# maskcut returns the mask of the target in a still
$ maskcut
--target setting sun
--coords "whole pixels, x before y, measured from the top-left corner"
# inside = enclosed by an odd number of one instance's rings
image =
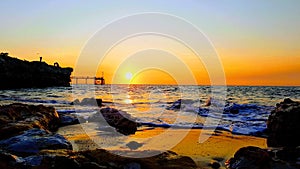
[[[125,76],[127,80],[131,80],[132,76],[132,73],[131,72],[127,72]]]

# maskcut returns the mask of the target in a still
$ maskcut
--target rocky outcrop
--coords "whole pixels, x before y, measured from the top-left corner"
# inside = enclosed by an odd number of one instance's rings
[[[47,149],[53,150],[60,149],[67,149],[72,150],[72,146],[70,142],[66,140],[63,136],[49,132],[45,130],[39,129],[31,129],[26,131],[22,134],[4,140],[0,140],[0,148],[5,151],[14,153],[15,155],[22,156],[34,155],[42,150]]]
[[[234,157],[228,160],[226,164],[228,169],[248,168],[255,169],[295,169],[300,168],[300,127],[299,118],[300,120],[300,102],[294,101],[288,98],[283,101],[277,104],[276,107],[270,114],[267,121],[267,142],[268,148],[262,149],[258,147],[254,147],[250,146],[241,148],[235,153]]]
[[[0,89],[24,88],[41,88],[45,87],[64,86],[70,86],[71,81],[70,76],[73,70],[72,68],[62,68],[58,66],[50,65],[42,61],[33,61],[31,62],[22,60],[8,56],[8,53],[0,53],[0,77],[1,81],[0,85]]]
[[[268,135],[267,142],[268,146],[273,147],[287,147],[285,146],[291,147],[300,146],[300,102],[292,101],[293,100],[286,98],[288,99],[284,99],[284,101],[277,104],[275,110],[272,111],[268,119],[267,123]]]
[[[101,123],[104,121],[106,121],[109,125],[113,127],[119,132],[125,135],[128,135],[133,134],[137,131],[137,127],[140,125],[136,121],[131,115],[124,111],[118,110],[114,108],[101,108],[100,111],[95,114],[88,119],[89,122],[96,122]]]
[[[227,160],[225,164],[228,169],[238,169],[242,168],[249,169],[299,169],[300,167],[300,148],[293,149],[289,148],[284,148],[272,149],[266,148],[268,149],[263,149],[258,147],[250,146],[246,147],[244,147],[239,149],[234,155],[234,157]]]
[[[271,169],[271,158],[268,153],[268,152],[262,149],[257,147],[250,146],[248,147],[244,147],[238,150],[234,155],[234,157],[227,161],[226,164],[227,168],[234,169],[242,168],[261,169]]]
[[[25,131],[35,128],[52,131],[56,131],[60,125],[60,119],[58,114],[53,107],[48,107],[41,105],[29,105],[17,103],[8,105],[0,106],[0,139],[4,139],[21,134]]]

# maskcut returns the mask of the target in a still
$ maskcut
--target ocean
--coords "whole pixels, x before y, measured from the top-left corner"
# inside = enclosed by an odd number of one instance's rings
[[[154,85],[129,85],[73,85],[70,87],[58,87],[38,89],[34,88],[28,89],[0,90],[0,105],[13,103],[38,104],[55,107],[58,112],[75,114],[85,120],[99,109],[97,106],[89,105],[74,105],[73,101],[77,99],[80,101],[85,98],[101,98],[105,107],[113,107],[127,112],[137,119],[137,121],[143,124],[152,126],[170,128],[206,128],[230,131],[237,134],[254,135],[266,129],[266,122],[270,113],[275,107],[277,103],[281,102],[285,98],[289,98],[293,100],[300,100],[300,87],[261,86],[221,86],[217,87],[205,86],[198,86]],[[219,87],[223,90],[220,97],[218,93]],[[207,105],[208,100],[211,100],[211,106]]]

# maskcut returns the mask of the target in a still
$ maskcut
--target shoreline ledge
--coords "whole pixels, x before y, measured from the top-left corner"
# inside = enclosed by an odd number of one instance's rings
[[[0,77],[1,81],[0,85],[0,89],[7,89],[30,88],[34,88],[57,87],[70,87],[71,80],[70,76],[74,69],[69,67],[64,68],[60,67],[57,62],[55,65],[49,65],[41,60],[42,61],[32,61],[30,62],[25,60],[21,60],[17,58],[10,57],[8,53],[0,53]]]

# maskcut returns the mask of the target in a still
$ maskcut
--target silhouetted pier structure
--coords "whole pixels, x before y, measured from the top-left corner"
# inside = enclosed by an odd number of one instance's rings
[[[88,83],[89,80],[93,80],[95,85],[103,85],[105,84],[105,80],[103,76],[102,77],[98,77],[82,76],[71,76],[71,79],[75,81],[75,84],[78,84],[78,81],[81,80],[85,80],[85,84],[89,84]]]

